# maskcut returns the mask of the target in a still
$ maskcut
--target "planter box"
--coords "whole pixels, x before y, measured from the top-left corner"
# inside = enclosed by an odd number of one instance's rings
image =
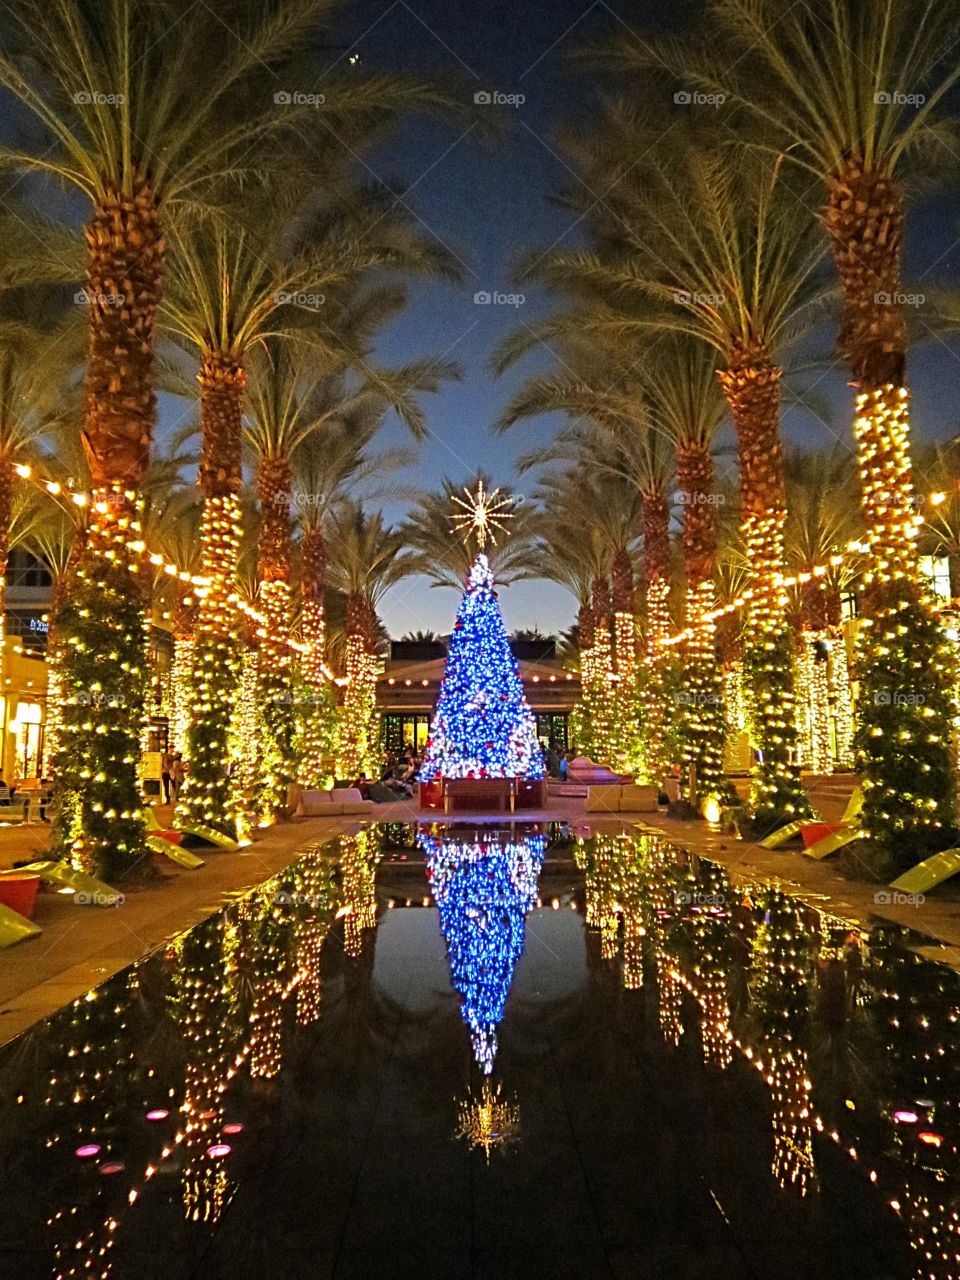
[[[9,908],[28,919],[32,918],[37,894],[41,880],[39,875],[26,873],[22,874],[6,874],[0,878],[0,904]]]

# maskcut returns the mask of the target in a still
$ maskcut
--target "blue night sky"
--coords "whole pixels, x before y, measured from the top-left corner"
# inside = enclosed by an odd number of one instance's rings
[[[460,257],[464,280],[457,286],[413,282],[408,309],[383,333],[377,356],[386,365],[426,356],[452,357],[462,365],[463,377],[426,401],[430,433],[406,479],[423,488],[435,488],[446,475],[462,483],[482,465],[497,482],[531,489],[531,477],[516,478],[514,459],[556,432],[560,419],[545,417],[497,438],[490,428],[524,378],[552,365],[546,350],[499,380],[488,371],[491,352],[504,335],[550,310],[550,297],[527,286],[523,306],[474,304],[475,292],[516,292],[512,268],[525,251],[579,243],[575,216],[550,202],[550,196],[573,181],[556,144],[557,130],[590,120],[591,86],[569,56],[581,43],[623,25],[639,31],[663,26],[699,9],[699,0],[595,0],[525,0],[373,0],[346,5],[336,34],[344,58],[358,53],[362,69],[460,77],[468,100],[479,90],[524,95],[523,105],[503,110],[507,117],[501,136],[483,140],[464,126],[412,118],[365,160],[370,173],[411,187],[408,203],[426,228]],[[911,367],[915,428],[919,438],[946,439],[957,433],[958,346],[930,334],[921,321]],[[954,191],[912,210],[908,241],[908,288],[957,282],[960,221]],[[838,362],[832,368],[791,381],[789,390],[810,397],[810,410],[789,408],[785,421],[786,437],[797,445],[817,448],[838,439],[851,448],[851,395]],[[412,577],[389,592],[381,606],[382,617],[394,637],[414,629],[450,630],[459,594]],[[574,620],[575,602],[562,588],[545,582],[526,582],[502,590],[501,599],[508,628],[539,626],[545,633],[564,629]],[[398,423],[384,431],[381,444],[410,444]],[[821,354],[832,351],[832,333],[826,330],[813,345]],[[402,506],[387,506],[390,517],[406,514]]]

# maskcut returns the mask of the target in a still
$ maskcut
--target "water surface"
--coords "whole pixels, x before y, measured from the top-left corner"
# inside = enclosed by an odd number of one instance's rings
[[[133,1278],[502,1277],[844,1277],[960,1277],[957,1179],[960,976],[916,949],[924,941],[883,920],[866,931],[766,886],[734,887],[724,869],[645,835],[575,836],[564,828],[517,824],[500,829],[377,827],[311,848],[290,868],[0,1050],[0,1275]]]

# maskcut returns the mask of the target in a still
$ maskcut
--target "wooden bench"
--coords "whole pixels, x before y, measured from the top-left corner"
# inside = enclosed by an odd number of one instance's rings
[[[465,801],[471,809],[481,809],[492,807],[495,801],[498,810],[514,812],[515,806],[515,785],[513,779],[505,778],[479,779],[449,779],[445,781],[444,792],[444,810],[448,813],[457,809],[457,801]]]

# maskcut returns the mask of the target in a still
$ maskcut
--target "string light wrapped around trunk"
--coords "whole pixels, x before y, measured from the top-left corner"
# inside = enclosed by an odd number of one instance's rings
[[[614,704],[614,742],[613,763],[615,768],[624,773],[638,773],[642,766],[642,743],[640,733],[636,619],[634,609],[634,588],[632,567],[629,555],[625,548],[618,548],[614,554],[612,567],[613,647],[613,667],[617,682],[613,690]]]
[[[71,590],[54,619],[61,653],[62,720],[54,769],[56,778],[54,847],[59,856],[110,880],[127,873],[146,856],[144,817],[137,776],[144,708],[147,645],[140,564],[136,549],[140,544],[140,506],[134,493],[119,486],[96,490],[85,544]]]
[[[908,418],[909,395],[905,387],[886,384],[858,393],[855,426],[860,461],[863,504],[870,558],[863,594],[866,615],[859,627],[856,672],[859,682],[855,757],[865,794],[861,825],[892,865],[906,867],[951,841],[956,823],[956,789],[951,743],[956,707],[953,693],[957,668],[956,652],[937,618],[932,600],[920,577],[916,543],[919,521],[915,511],[909,453]]]
[[[723,760],[726,731],[722,669],[718,660],[716,626],[711,617],[716,606],[716,591],[713,580],[716,563],[717,541],[715,506],[715,471],[709,443],[698,437],[679,444],[677,451],[677,483],[682,505],[681,531],[686,588],[686,621],[689,637],[682,648],[681,670],[676,691],[681,758],[680,787],[685,788],[691,768],[695,774],[698,798],[719,797],[725,791]]]
[[[376,652],[377,622],[375,611],[361,593],[352,593],[348,599],[345,674],[346,678],[336,761],[337,776],[341,779],[355,779],[366,774],[374,775],[378,746],[376,728],[376,682],[383,666]]]
[[[718,375],[737,430],[741,501],[741,535],[752,588],[743,641],[743,666],[749,721],[755,752],[751,806],[757,831],[767,831],[811,812],[801,782],[796,754],[797,734],[794,689],[794,647],[786,615],[784,528],[786,520],[786,500],[780,430],[780,369],[772,364],[763,348],[731,350],[727,368]]]
[[[289,462],[281,457],[263,457],[260,461],[257,478],[261,517],[258,553],[260,588],[259,600],[265,626],[258,632],[261,646],[260,691],[263,725],[264,796],[274,815],[285,807],[288,786],[296,777],[296,720],[293,694],[294,658],[288,640],[291,624],[290,572],[290,513],[292,474]]]
[[[235,580],[241,533],[240,498],[235,492],[205,499],[201,527],[205,574],[209,585],[197,589],[200,600],[197,634],[194,643],[189,751],[189,773],[178,804],[178,816],[190,822],[200,821],[235,830],[237,807],[232,780],[227,770],[229,733],[240,670],[240,648],[236,631]]]
[[[664,645],[670,633],[669,600],[669,506],[664,488],[659,487],[643,492],[643,546],[642,575],[645,605],[644,640],[644,673],[642,697],[643,723],[643,773],[648,780],[660,784],[671,763],[669,745],[674,720],[670,686],[671,669],[670,655]]]
[[[832,764],[830,733],[830,695],[827,654],[824,633],[803,630],[801,634],[796,668],[798,725],[801,765],[815,773],[827,773]]]

